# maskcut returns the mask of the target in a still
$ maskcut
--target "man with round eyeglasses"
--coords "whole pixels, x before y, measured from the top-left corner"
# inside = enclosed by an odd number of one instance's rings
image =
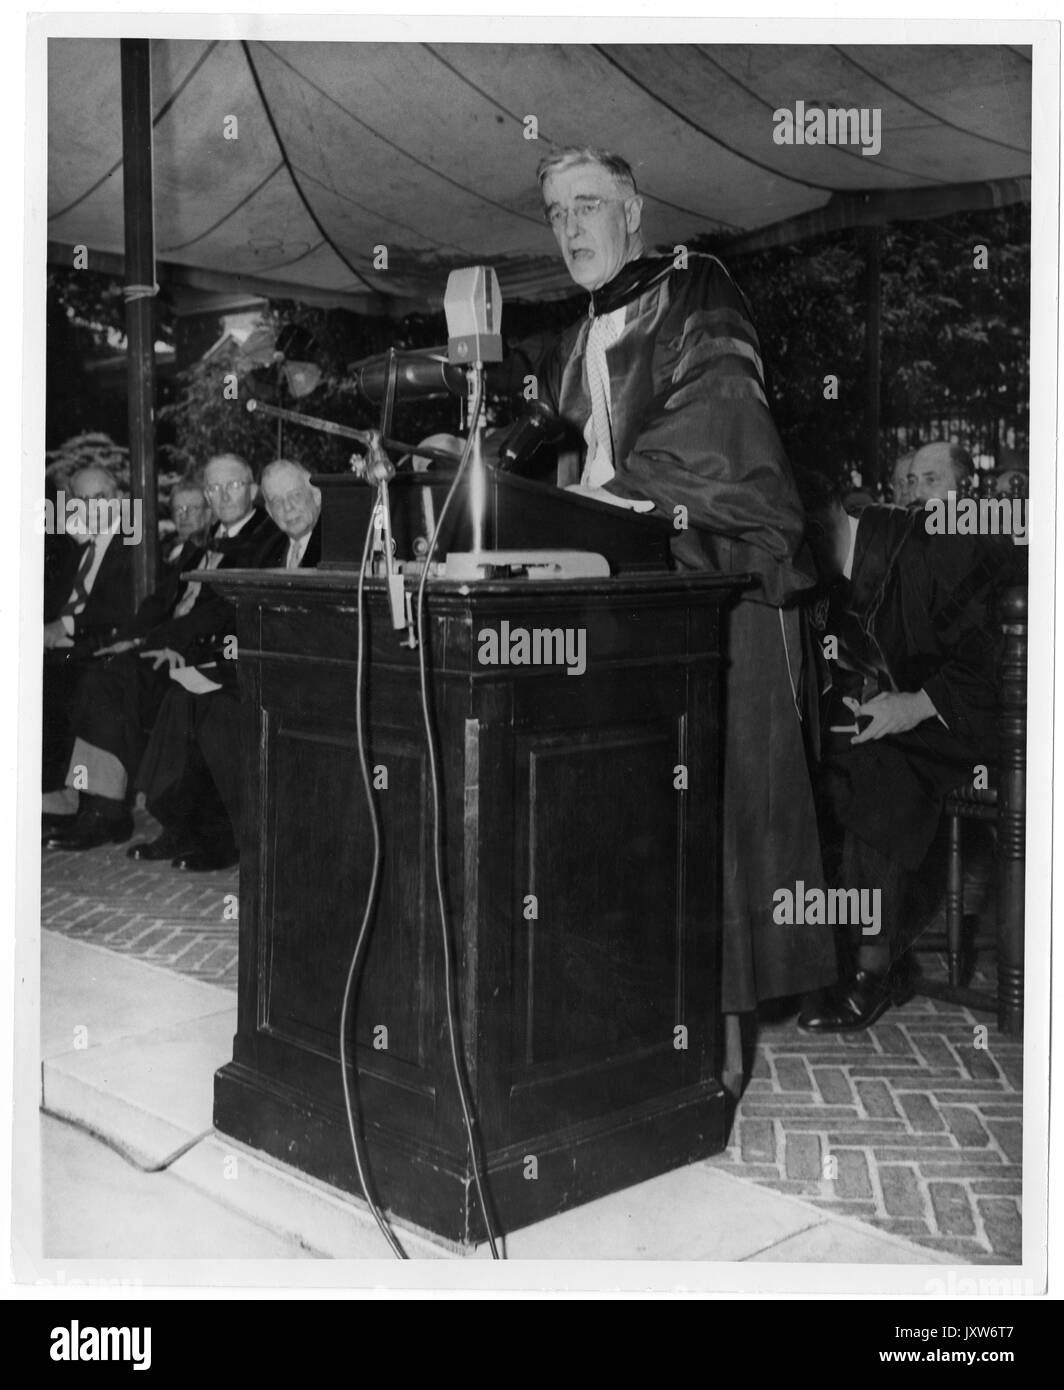
[[[738,1015],[753,1010],[761,1000],[811,991],[836,979],[832,931],[826,926],[780,927],[773,919],[775,892],[798,882],[824,886],[814,804],[804,744],[803,641],[796,605],[799,594],[813,584],[813,567],[803,540],[804,519],[793,478],[769,410],[758,339],[745,299],[719,259],[679,249],[666,257],[646,253],[642,200],[628,161],[609,151],[572,147],[546,157],[538,171],[546,216],[572,280],[590,295],[586,314],[559,338],[540,375],[540,395],[556,408],[583,460],[578,490],[601,501],[662,515],[677,527],[672,549],[679,569],[753,574],[757,583],[727,614],[723,703],[723,854],[722,1007],[731,1016],[728,1085],[738,1089]]]

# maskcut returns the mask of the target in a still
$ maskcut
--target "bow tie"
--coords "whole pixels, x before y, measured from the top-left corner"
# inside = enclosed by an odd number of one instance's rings
[[[214,536],[208,539],[205,549],[209,552],[214,552],[224,556],[238,548],[243,534],[243,527],[241,532],[234,536],[224,535]]]

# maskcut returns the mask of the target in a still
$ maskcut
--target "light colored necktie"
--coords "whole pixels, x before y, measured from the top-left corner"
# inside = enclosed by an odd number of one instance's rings
[[[613,315],[601,315],[592,320],[587,340],[586,357],[587,372],[594,436],[594,451],[589,453],[581,483],[587,486],[601,486],[614,476],[613,438],[611,418],[611,402],[609,376],[606,353],[608,348],[616,341],[620,333],[620,325],[615,322]]]

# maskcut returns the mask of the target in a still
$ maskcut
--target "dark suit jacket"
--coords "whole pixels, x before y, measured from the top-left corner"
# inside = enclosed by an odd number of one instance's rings
[[[176,685],[166,694],[138,772],[135,784],[146,793],[149,806],[165,824],[169,809],[194,806],[202,790],[200,775],[188,759],[191,739],[199,741],[207,766],[237,828],[239,798],[241,733],[236,661],[215,658],[206,674],[223,689],[196,696]],[[310,537],[299,567],[303,569],[316,567],[321,555],[320,518]],[[284,535],[272,565],[283,565],[289,539]],[[181,786],[180,800],[173,799],[173,787]]]
[[[205,549],[223,549],[223,556],[217,568],[262,568],[281,563],[287,540],[263,509],[255,509],[251,517],[236,536],[218,541],[214,539],[182,556],[182,567],[168,576],[157,591],[146,600],[122,636],[142,638],[145,646],[176,650],[194,665],[210,657],[233,630],[234,612],[232,605],[208,584],[203,584],[190,611],[177,619],[171,616],[183,593],[185,580],[196,581],[195,569]]]
[[[84,609],[75,618],[74,641],[100,646],[128,622],[133,611],[132,547],[124,544],[121,535],[115,535],[110,542],[94,581]],[[76,574],[84,552],[82,546],[68,536],[58,536],[46,552],[44,619],[46,623],[57,619],[73,588]]]

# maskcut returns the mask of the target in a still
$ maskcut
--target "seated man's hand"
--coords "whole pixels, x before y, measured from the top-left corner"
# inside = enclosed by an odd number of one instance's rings
[[[152,669],[156,671],[165,665],[170,669],[181,668],[185,667],[185,659],[180,653],[168,648],[144,651],[140,655],[145,659],[152,659],[153,663]]]
[[[100,648],[93,654],[98,657],[119,654],[131,650],[140,645],[138,639],[123,639],[106,646]]]
[[[910,731],[928,719],[937,717],[937,711],[927,694],[922,690],[918,692],[882,692],[863,704],[847,699],[847,703],[857,716],[868,716],[872,722],[850,742],[854,745]]]
[[[65,648],[73,647],[74,643],[64,627],[60,618],[44,624],[44,649]]]

